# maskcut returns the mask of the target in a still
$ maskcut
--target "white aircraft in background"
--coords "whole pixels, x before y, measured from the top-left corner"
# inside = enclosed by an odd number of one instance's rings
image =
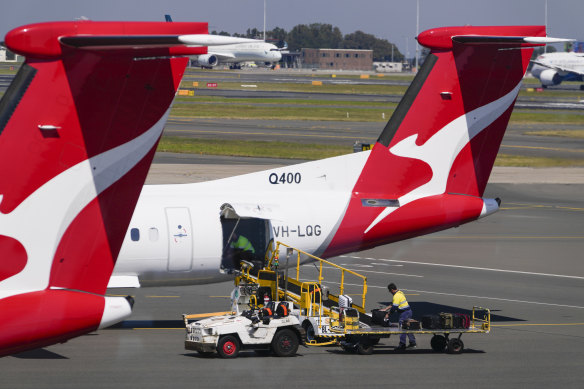
[[[531,74],[539,80],[544,88],[549,86],[558,85],[564,81],[578,81],[583,82],[584,70],[584,53],[566,52],[554,52],[540,55],[537,59],[532,61],[534,64],[531,70]],[[580,85],[580,89],[584,91],[584,85]]]
[[[255,62],[266,67],[272,67],[282,58],[281,51],[276,45],[258,40],[253,40],[247,39],[248,42],[228,45],[216,46],[209,46],[208,53],[194,57],[194,60],[198,66],[207,67],[213,67],[222,64],[230,64],[232,68],[239,68],[242,62]]]
[[[235,235],[245,236],[256,250],[245,259],[261,267],[270,240],[275,239],[314,255],[327,258],[418,236],[457,226],[491,214],[499,209],[499,200],[482,197],[534,46],[549,42],[543,25],[523,27],[458,27],[433,29],[419,34],[418,42],[432,50],[372,150],[203,183],[172,185],[148,185],[143,188],[109,285],[113,287],[135,287],[153,285],[201,284],[227,280],[229,271],[239,266],[230,249]]]
[[[207,53],[192,57],[196,65],[207,68],[211,68],[221,64],[230,64],[232,68],[240,68],[241,62],[255,62],[263,66],[272,67],[282,58],[281,51],[287,48],[279,48],[275,45],[261,40],[234,37],[230,38],[238,43],[226,45],[222,43],[218,45],[209,44]],[[166,22],[173,22],[171,16],[167,14],[165,17]],[[209,35],[211,38],[215,35]],[[223,36],[217,36],[223,38]]]

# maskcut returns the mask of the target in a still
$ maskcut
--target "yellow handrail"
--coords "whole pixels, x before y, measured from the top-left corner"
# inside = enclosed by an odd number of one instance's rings
[[[345,272],[363,279],[362,307],[365,308],[367,288],[367,277],[364,276],[354,271],[342,267],[324,259],[317,257],[302,250],[293,247],[279,241],[277,241],[276,246],[273,250],[267,265],[267,268],[272,268],[273,260],[279,252],[280,246],[282,246],[297,251],[296,277],[296,281],[299,281],[300,273],[300,254],[306,255],[306,256],[319,262],[319,272],[318,281],[320,285],[325,277],[322,276],[323,264],[328,265],[341,271],[340,294],[344,294],[344,286]]]

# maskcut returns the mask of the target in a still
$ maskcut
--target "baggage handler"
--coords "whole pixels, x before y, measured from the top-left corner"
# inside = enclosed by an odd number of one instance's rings
[[[396,311],[399,313],[399,323],[400,328],[404,322],[412,318],[412,311],[407,301],[403,292],[397,289],[397,286],[393,283],[389,283],[388,288],[389,292],[393,295],[392,305],[391,305],[379,310],[385,312],[389,311],[384,318],[388,319],[390,314]],[[400,335],[400,341],[399,345],[394,351],[403,351],[406,349],[406,333]],[[409,345],[407,348],[416,348],[416,340],[414,334],[407,334],[409,341]]]

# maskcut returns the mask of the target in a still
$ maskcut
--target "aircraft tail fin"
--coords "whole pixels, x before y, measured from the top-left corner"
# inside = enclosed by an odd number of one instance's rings
[[[34,24],[18,28],[8,33],[4,42],[14,52],[26,56],[26,60],[0,103],[0,253],[0,310],[5,318],[0,337],[0,354],[53,343],[93,330],[129,313],[129,302],[103,296],[175,94],[187,64],[186,55],[206,53],[206,47],[188,48],[179,40],[182,35],[207,33],[207,23],[94,22],[77,21]]]
[[[430,48],[430,53],[374,146],[356,184],[346,213],[331,248],[347,239],[352,248],[357,250],[454,226],[497,210],[497,202],[481,200],[534,47],[547,43],[544,26],[504,27],[451,27],[428,30],[418,36],[419,44]],[[429,215],[425,219],[419,212]]]

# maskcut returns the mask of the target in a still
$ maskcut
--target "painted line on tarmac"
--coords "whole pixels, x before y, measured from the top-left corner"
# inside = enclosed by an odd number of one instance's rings
[[[153,295],[149,296],[144,296],[147,298],[179,298],[182,296],[158,296]]]
[[[511,299],[507,299],[494,297],[482,296],[466,295],[450,293],[429,291],[408,289],[401,288],[402,291],[411,292],[415,292],[421,294],[431,294],[449,296],[469,298],[482,299],[494,300],[499,301],[519,303],[549,306],[567,308],[584,309],[584,306],[580,306],[561,304],[548,303],[531,301]],[[369,288],[374,288],[387,289],[387,286],[366,285]],[[361,286],[363,285],[345,283],[344,285],[351,286]],[[336,282],[328,282],[330,283],[341,284]]]
[[[491,324],[491,327],[509,327],[530,326],[580,326],[584,325],[584,323],[547,323],[549,324],[543,323],[524,323],[522,324]]]
[[[397,273],[384,272],[369,270],[364,270],[360,268],[358,269],[345,268],[349,270],[356,272],[369,273],[373,273],[387,275],[393,275],[409,277],[424,278],[424,276],[420,275],[409,274]],[[340,269],[330,266],[323,266],[323,269],[334,269],[338,270]]]
[[[580,276],[575,276],[556,274],[545,273],[531,272],[512,270],[489,268],[476,267],[459,265],[454,265],[431,263],[418,262],[414,261],[397,260],[373,258],[366,258],[362,257],[350,256],[349,258],[392,262],[396,262],[400,263],[422,265],[444,267],[465,269],[472,270],[488,271],[529,275],[549,277],[565,278],[572,279],[584,280],[584,277]]]

